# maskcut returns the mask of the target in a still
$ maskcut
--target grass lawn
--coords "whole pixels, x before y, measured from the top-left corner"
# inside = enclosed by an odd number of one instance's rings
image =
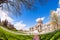
[[[32,40],[33,39],[33,35],[21,35],[21,32],[20,34],[16,34],[9,32],[5,30],[0,27],[0,40]],[[41,40],[60,40],[60,30],[58,30],[56,31],[51,33],[39,35],[41,38]]]

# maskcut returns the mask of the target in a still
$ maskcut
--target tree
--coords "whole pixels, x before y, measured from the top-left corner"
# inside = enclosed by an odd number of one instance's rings
[[[7,7],[8,11],[10,11],[10,12],[15,12],[15,15],[21,15],[21,7],[23,5],[26,6],[27,8],[31,8],[33,6],[33,0],[0,0],[0,7],[2,7],[4,9],[3,6],[4,6],[4,4],[7,4],[5,5]],[[5,9],[5,10],[7,10]],[[13,10],[13,9],[15,9]],[[15,11],[16,11],[16,12]]]
[[[8,21],[6,20],[4,21],[2,21],[2,26],[7,27],[8,23]]]
[[[17,30],[13,27],[15,26],[9,22],[8,23],[7,28],[11,30]]]
[[[51,23],[52,25],[56,25],[57,29],[58,28],[58,24],[59,20],[58,15],[55,11],[51,11],[51,17],[50,15]]]
[[[0,20],[0,26],[1,24],[1,18]]]

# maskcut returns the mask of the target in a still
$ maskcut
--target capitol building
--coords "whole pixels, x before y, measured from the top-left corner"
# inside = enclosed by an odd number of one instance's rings
[[[36,31],[39,33],[42,33],[43,31],[43,33],[52,31],[53,29],[54,31],[54,26],[50,24],[52,23],[50,22],[46,24],[43,24],[43,21],[40,17],[39,20],[38,20],[36,25],[30,28],[29,29],[30,32],[33,33]],[[53,26],[53,27],[52,28],[52,26]]]

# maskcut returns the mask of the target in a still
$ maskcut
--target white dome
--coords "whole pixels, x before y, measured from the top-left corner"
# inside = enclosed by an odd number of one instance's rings
[[[42,21],[46,18],[44,17],[40,18],[38,18],[37,17],[36,22]]]

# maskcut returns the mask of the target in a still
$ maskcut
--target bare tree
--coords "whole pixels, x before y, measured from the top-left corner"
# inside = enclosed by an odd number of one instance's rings
[[[2,26],[7,27],[8,23],[8,21],[6,20],[4,21],[2,21]]]
[[[23,4],[25,7],[30,8],[33,6],[33,0],[0,0],[0,7],[2,7],[4,9],[3,7],[5,3],[7,8],[9,12],[10,11],[10,12],[15,12],[15,15],[19,14],[18,15],[21,15],[21,8]],[[5,9],[5,10],[7,10]],[[12,9],[12,10],[11,9]],[[14,9],[14,10],[13,9]],[[16,11],[16,12],[15,11]]]
[[[58,23],[59,21],[58,14],[53,11],[51,11],[51,16],[50,17],[52,24],[57,26],[58,29]]]

